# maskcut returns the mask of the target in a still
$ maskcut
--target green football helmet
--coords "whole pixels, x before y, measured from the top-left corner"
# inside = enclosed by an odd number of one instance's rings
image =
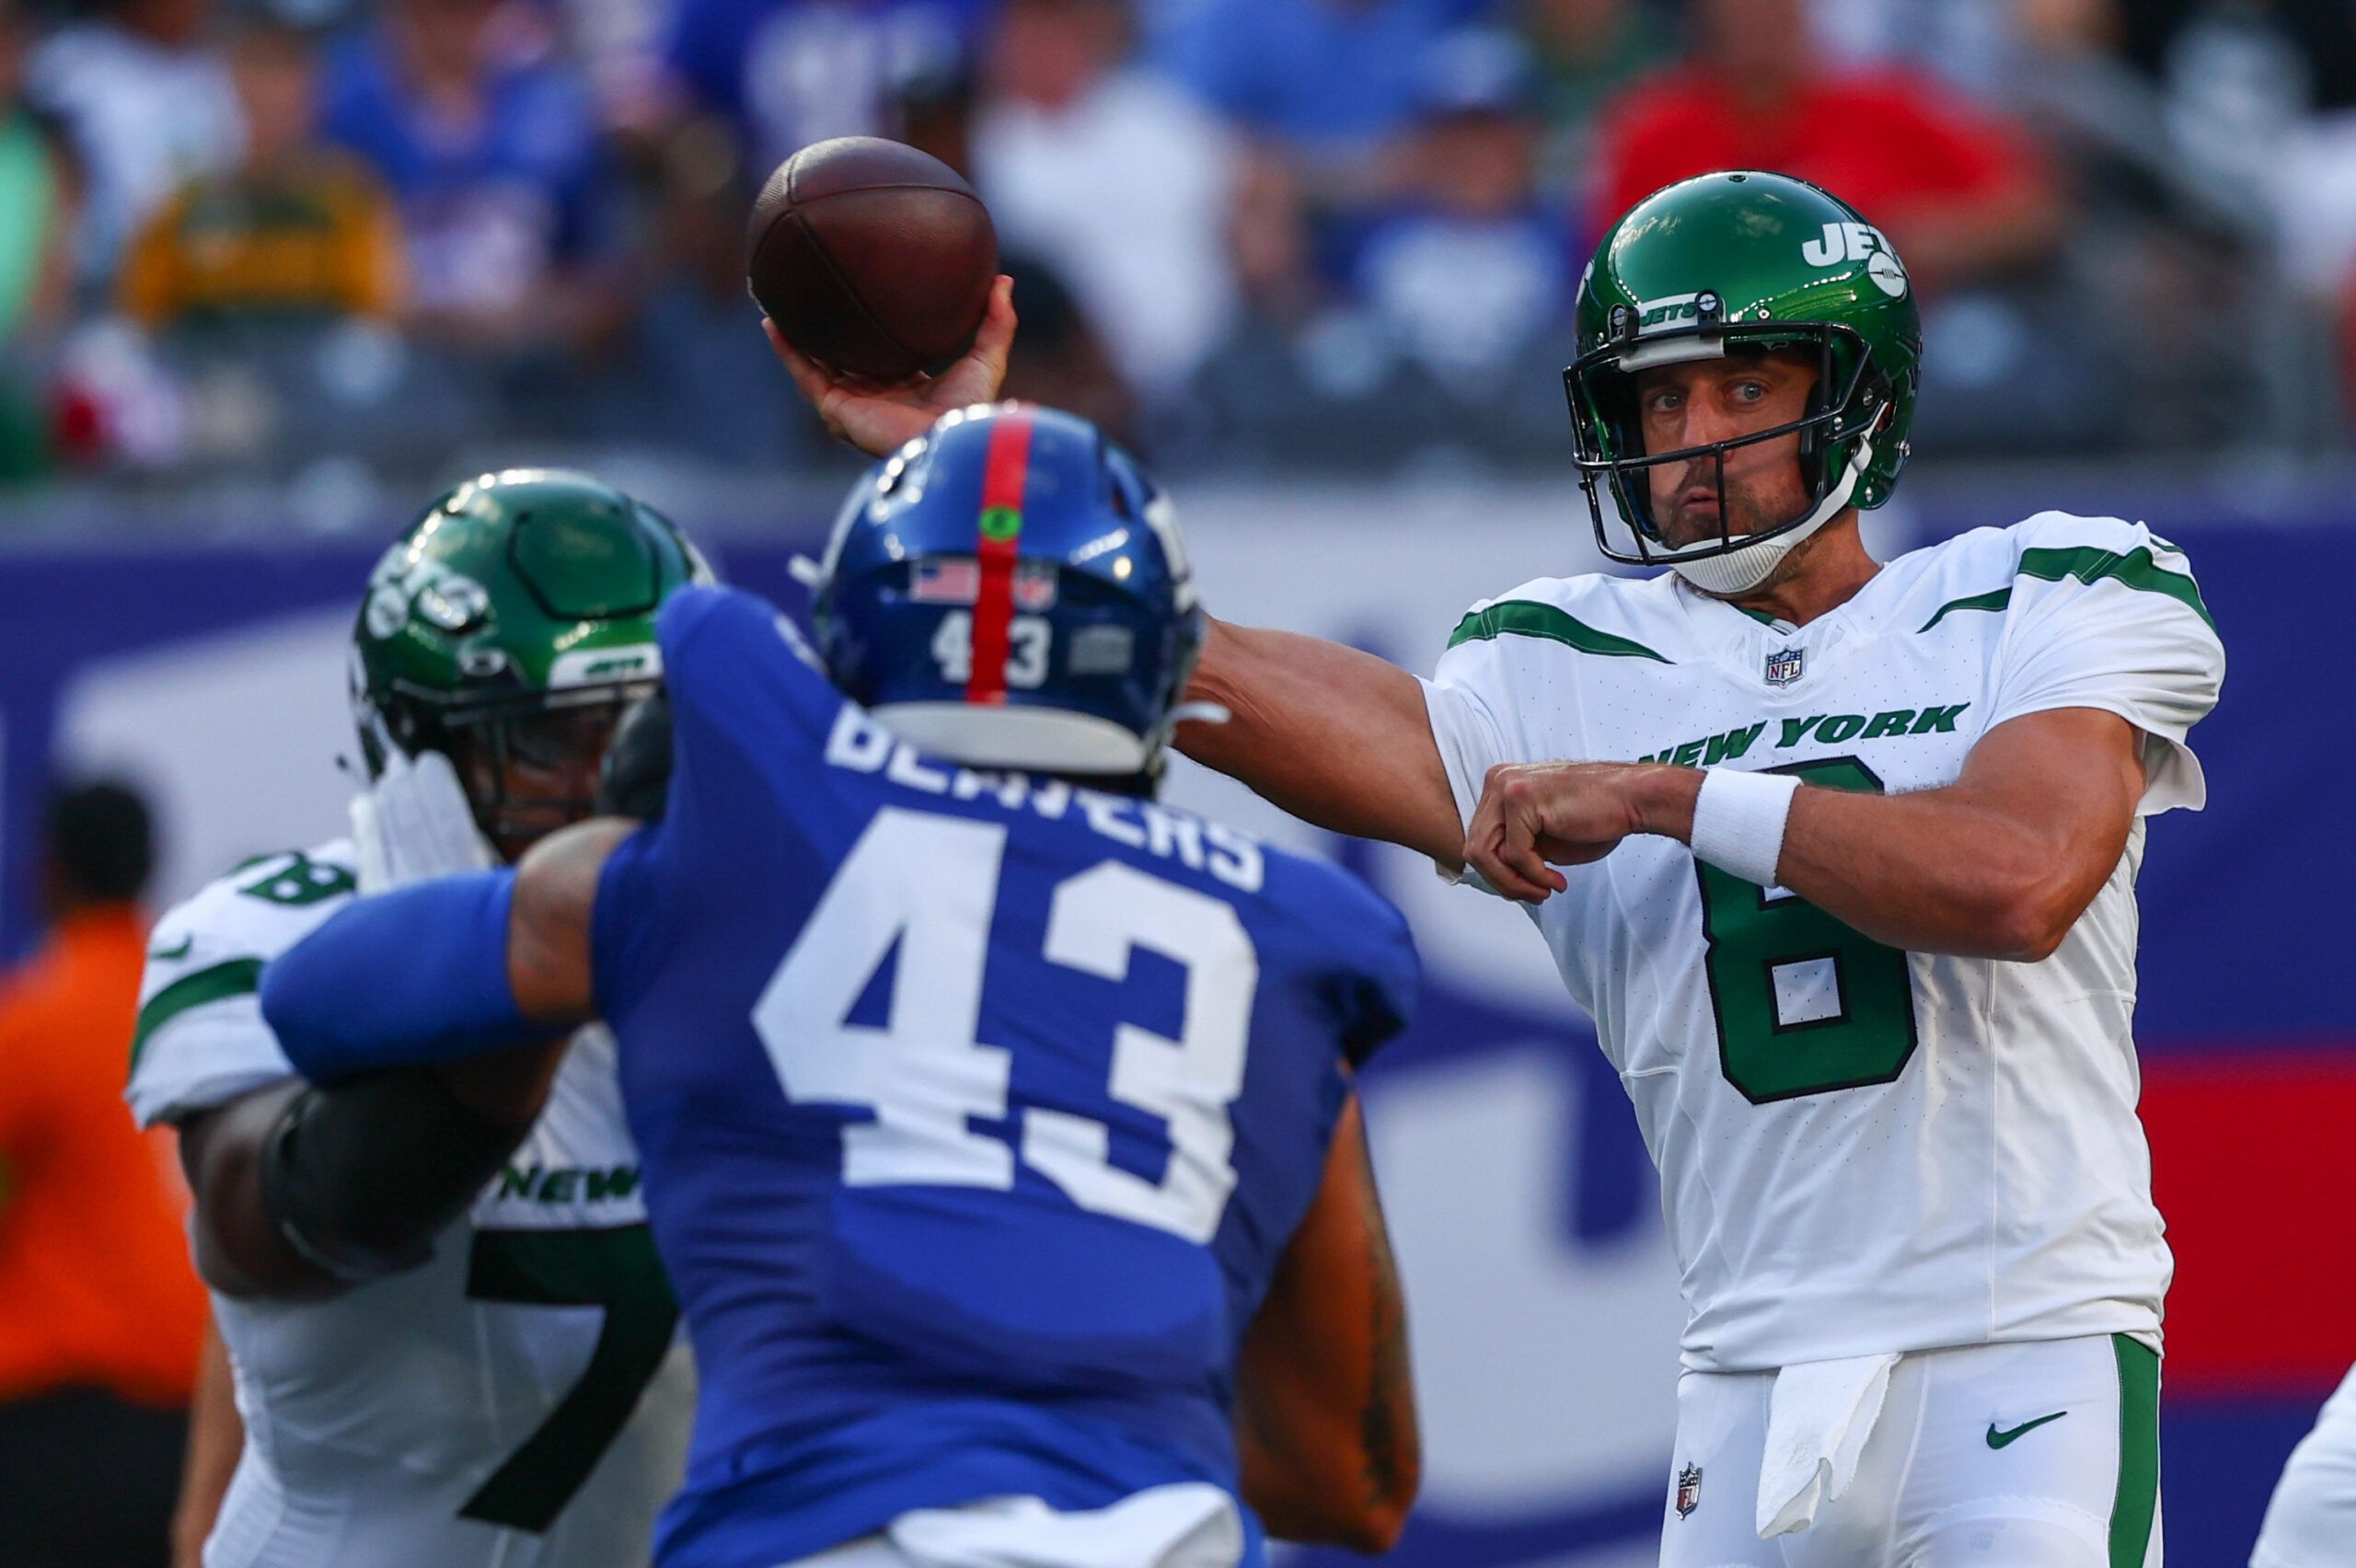
[[[666,517],[588,474],[524,468],[486,475],[462,484],[430,505],[376,564],[352,637],[350,695],[363,754],[372,778],[387,765],[388,749],[444,752],[456,766],[485,834],[505,852],[591,811],[595,767],[624,707],[654,687],[663,671],[653,627],[660,605],[681,584],[714,580],[699,552]],[[513,790],[514,778],[552,779],[526,799]]]
[[[1611,559],[1633,564],[1669,564],[1710,592],[1741,592],[1764,577],[1766,567],[1722,559],[1782,540],[1764,554],[1769,564],[1845,507],[1876,508],[1888,499],[1907,455],[1923,343],[1908,271],[1887,238],[1844,202],[1807,181],[1770,172],[1727,171],[1680,180],[1639,202],[1606,233],[1580,283],[1576,309],[1577,358],[1565,372],[1578,466],[1599,545]],[[1634,381],[1649,364],[1793,348],[1817,356],[1819,373],[1803,418],[1733,439],[1660,453],[1646,452]],[[1725,517],[1724,466],[1728,450],[1796,434],[1811,503],[1806,512],[1752,533],[1732,534]],[[1654,520],[1646,469],[1698,460],[1717,464],[1720,518],[1716,536],[1673,546]],[[1607,486],[1617,513],[1609,521],[1601,491]]]

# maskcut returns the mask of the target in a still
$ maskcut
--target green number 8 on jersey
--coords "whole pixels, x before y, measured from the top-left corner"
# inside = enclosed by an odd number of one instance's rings
[[[1751,1101],[1758,1103],[1893,1081],[1901,1073],[1918,1043],[1907,954],[1870,940],[1804,899],[1751,883],[1697,859],[1706,970],[1724,1077]],[[1880,794],[1882,781],[1855,758],[1837,758],[1774,769],[1822,787]]]

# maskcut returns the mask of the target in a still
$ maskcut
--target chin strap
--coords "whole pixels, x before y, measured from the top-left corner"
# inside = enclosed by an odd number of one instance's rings
[[[1805,519],[1791,529],[1758,543],[1688,560],[1671,559],[1671,568],[1697,591],[1722,598],[1750,592],[1767,581],[1784,559],[1846,506],[1872,456],[1873,444],[1869,434],[1859,438],[1854,454],[1840,480]]]
[[[1208,701],[1179,703],[1170,710],[1157,732],[1165,743],[1178,723],[1192,721],[1214,724],[1225,724],[1232,721],[1232,712],[1224,705]]]
[[[1178,724],[1190,721],[1210,724],[1225,724],[1232,721],[1231,709],[1215,701],[1180,702],[1169,710],[1161,723],[1144,738],[1144,763],[1147,769],[1158,771],[1164,764]]]

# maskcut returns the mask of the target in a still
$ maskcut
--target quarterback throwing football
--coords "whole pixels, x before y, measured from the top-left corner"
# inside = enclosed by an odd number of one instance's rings
[[[2187,732],[2218,698],[2223,648],[2182,554],[2138,524],[2049,513],[1877,563],[1862,548],[1857,513],[1887,502],[1905,459],[1922,348],[1911,280],[1888,240],[1836,196],[1785,176],[1730,171],[1673,184],[1638,203],[1606,234],[1578,293],[1576,359],[1566,373],[1578,467],[1606,554],[1666,574],[1539,579],[1470,609],[1430,681],[1330,642],[1216,623],[1190,694],[1230,708],[1231,723],[1181,729],[1181,748],[1322,826],[1404,844],[1528,906],[1627,1090],[1657,1166],[1689,1316],[1660,1560],[1669,1567],[2146,1568],[2160,1562],[2156,1418],[2162,1298],[2173,1267],[2151,1194],[2132,1039],[2136,876],[2148,817],[2204,801]],[[903,439],[910,411],[889,397],[865,398],[787,352],[788,365],[835,428],[864,444]]]

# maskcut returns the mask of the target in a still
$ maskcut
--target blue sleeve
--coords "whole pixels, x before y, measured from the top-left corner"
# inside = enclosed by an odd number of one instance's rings
[[[739,589],[698,585],[675,592],[657,616],[657,638],[664,655],[665,682],[677,726],[710,726],[745,744],[771,743],[797,734],[823,742],[846,700],[818,666],[816,654],[784,613],[768,601]]]
[[[1416,997],[1423,990],[1423,962],[1416,954],[1416,941],[1406,934],[1406,918],[1382,899],[1377,899],[1389,919],[1367,937],[1367,947],[1347,989],[1347,1011],[1340,1047],[1354,1067],[1358,1066],[1416,1018]]]
[[[1354,1066],[1363,1064],[1379,1047],[1405,1030],[1413,1019],[1422,983],[1420,960],[1403,916],[1386,899],[1368,890],[1362,892],[1366,917],[1355,926],[1351,947],[1353,963],[1343,973],[1339,998],[1343,1015],[1342,1047]]]
[[[639,830],[614,848],[600,872],[592,919],[594,988],[600,1016],[609,1020],[619,1017],[641,992],[659,960],[659,938],[663,928],[661,861],[666,836],[661,824]]]
[[[507,973],[507,928],[515,872],[506,868],[426,882],[352,902],[266,966],[260,987],[262,1014],[292,1065],[306,1078],[322,1084],[373,1070],[452,1060],[562,1033],[527,1021],[517,1008]]]

